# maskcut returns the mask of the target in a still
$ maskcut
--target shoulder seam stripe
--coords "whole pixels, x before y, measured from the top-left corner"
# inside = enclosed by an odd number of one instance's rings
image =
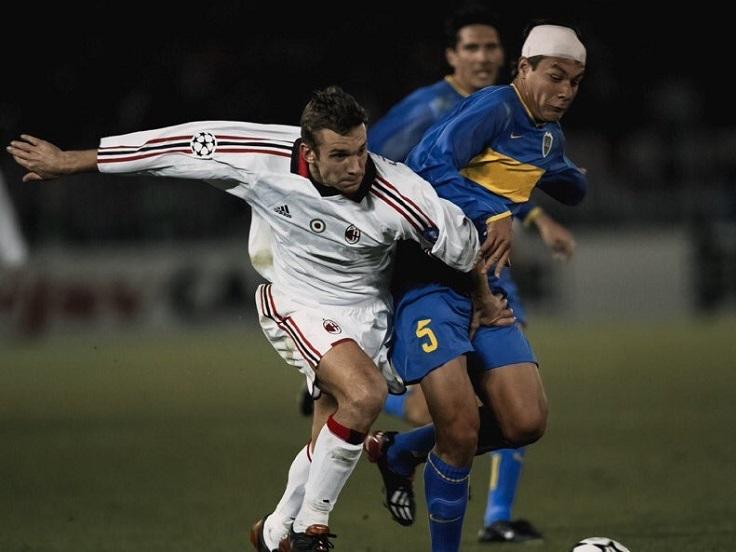
[[[376,178],[381,182],[375,186],[380,189],[388,196],[393,198],[398,203],[402,205],[404,209],[414,217],[421,226],[426,227],[437,227],[437,225],[410,199],[402,194],[393,186],[385,180],[379,177]],[[386,187],[381,185],[382,182]]]
[[[401,215],[421,234],[423,230],[405,211],[405,210],[397,205],[388,198],[383,195],[376,187],[372,187],[371,191],[375,196],[383,201],[393,209]]]

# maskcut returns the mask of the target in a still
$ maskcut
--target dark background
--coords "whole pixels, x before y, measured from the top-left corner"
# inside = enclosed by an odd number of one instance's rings
[[[5,17],[4,84],[0,93],[0,130],[4,144],[23,131],[71,148],[95,148],[98,137],[202,119],[233,119],[257,122],[296,124],[311,91],[335,82],[354,94],[368,108],[373,121],[414,88],[434,82],[449,71],[444,62],[443,19],[462,2],[405,3],[250,3],[231,1],[204,3],[98,3],[93,6],[27,6]],[[662,9],[657,17],[644,16],[644,4],[593,2],[495,4],[509,65],[520,50],[522,29],[532,18],[551,17],[578,24],[588,49],[587,74],[577,100],[564,121],[571,157],[589,170],[592,193],[580,209],[555,212],[574,225],[627,224],[687,224],[693,227],[734,219],[734,113],[732,15],[694,6],[687,10]],[[64,178],[52,188],[19,184],[22,172],[6,154],[0,163],[19,212],[22,227],[32,245],[53,241],[80,243],[239,235],[247,228],[248,212],[239,201],[196,184],[132,179]]]

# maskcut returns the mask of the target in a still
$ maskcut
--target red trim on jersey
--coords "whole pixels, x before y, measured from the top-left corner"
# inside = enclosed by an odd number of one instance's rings
[[[331,347],[333,347],[341,343],[349,341],[355,341],[351,338],[343,338],[331,343]]]
[[[332,414],[327,421],[328,428],[334,435],[350,444],[357,445],[362,444],[366,436],[366,434],[346,427],[334,420]]]
[[[177,136],[158,138],[149,140],[144,143],[145,144],[132,146],[126,145],[121,145],[100,147],[97,149],[104,149],[127,148],[132,148],[139,149],[149,144],[150,144],[168,141],[191,140],[194,135],[188,135],[184,136]]]
[[[250,140],[269,141],[274,139],[253,136],[249,136],[227,135],[214,135],[218,139],[235,139]]]
[[[142,159],[170,153],[192,153],[192,149],[186,148],[188,149],[174,149],[170,150],[153,152],[144,154],[123,157],[111,158],[104,158],[100,159],[98,156],[97,164],[106,163],[112,163],[130,161]]]
[[[297,172],[301,177],[309,178],[310,176],[308,164],[302,153],[301,148],[298,148],[297,155]]]
[[[310,439],[307,443],[306,447],[306,451],[307,457],[309,462],[312,462],[312,455],[310,449],[312,441]]]
[[[377,175],[377,179],[393,190],[403,199],[412,205],[425,219],[430,226],[436,226],[433,222],[431,218],[419,207],[408,197],[400,193],[398,189],[391,183],[380,176]]]
[[[372,187],[371,192],[377,197],[386,203],[401,215],[416,229],[419,234],[421,234],[423,230],[412,217],[395,203],[387,197],[380,192],[376,187]]]
[[[192,153],[191,149],[173,149],[171,150],[160,151],[137,155],[123,157],[98,159],[98,163],[112,163],[130,161],[171,153]],[[218,148],[215,152],[226,153],[262,153],[285,157],[290,157],[291,153],[269,150],[242,148]]]
[[[236,147],[228,148],[221,148],[217,147],[214,153],[245,153],[249,152],[258,153],[263,153],[281,156],[286,157],[291,157],[291,153],[269,150],[246,148],[240,148]]]

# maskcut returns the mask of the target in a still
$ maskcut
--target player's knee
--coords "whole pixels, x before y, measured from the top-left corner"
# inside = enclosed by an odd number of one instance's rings
[[[351,389],[348,399],[348,403],[346,406],[355,412],[374,419],[378,416],[382,409],[388,392],[386,384],[382,381],[374,383],[366,383],[362,385],[358,385]]]
[[[546,410],[539,409],[521,413],[514,417],[503,429],[505,439],[515,447],[519,447],[531,444],[540,439],[543,435],[546,429],[547,419],[547,414]]]
[[[463,418],[459,417],[442,429],[436,426],[436,446],[439,454],[450,461],[453,465],[468,465],[472,460],[475,454],[478,444],[478,438],[479,424],[478,417],[467,417]]]

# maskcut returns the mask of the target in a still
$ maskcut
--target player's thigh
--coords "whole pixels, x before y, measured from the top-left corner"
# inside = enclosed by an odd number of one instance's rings
[[[465,356],[459,356],[430,372],[422,381],[420,385],[425,396],[429,411],[439,436],[448,431],[457,433],[462,432],[476,435],[478,428],[478,411],[475,392],[468,374]]]
[[[547,402],[543,383],[537,365],[530,363],[516,363],[481,372],[476,372],[475,375],[479,396],[486,405],[496,409],[500,407],[517,410]]]
[[[482,401],[493,411],[506,438],[518,446],[533,442],[544,433],[547,421],[548,408],[546,395],[537,365],[529,362],[508,365],[474,374],[477,379],[477,391]]]
[[[394,328],[392,343],[391,358],[393,366],[406,383],[415,383],[420,381],[435,369],[472,350],[472,346],[468,336],[471,313],[471,304],[468,298],[445,288],[425,286],[419,287],[404,295],[395,305]]]
[[[473,339],[474,352],[469,355],[469,365],[479,396],[502,419],[507,413],[518,417],[526,410],[539,413],[545,411],[547,402],[535,355],[529,342],[519,326],[480,327]]]

